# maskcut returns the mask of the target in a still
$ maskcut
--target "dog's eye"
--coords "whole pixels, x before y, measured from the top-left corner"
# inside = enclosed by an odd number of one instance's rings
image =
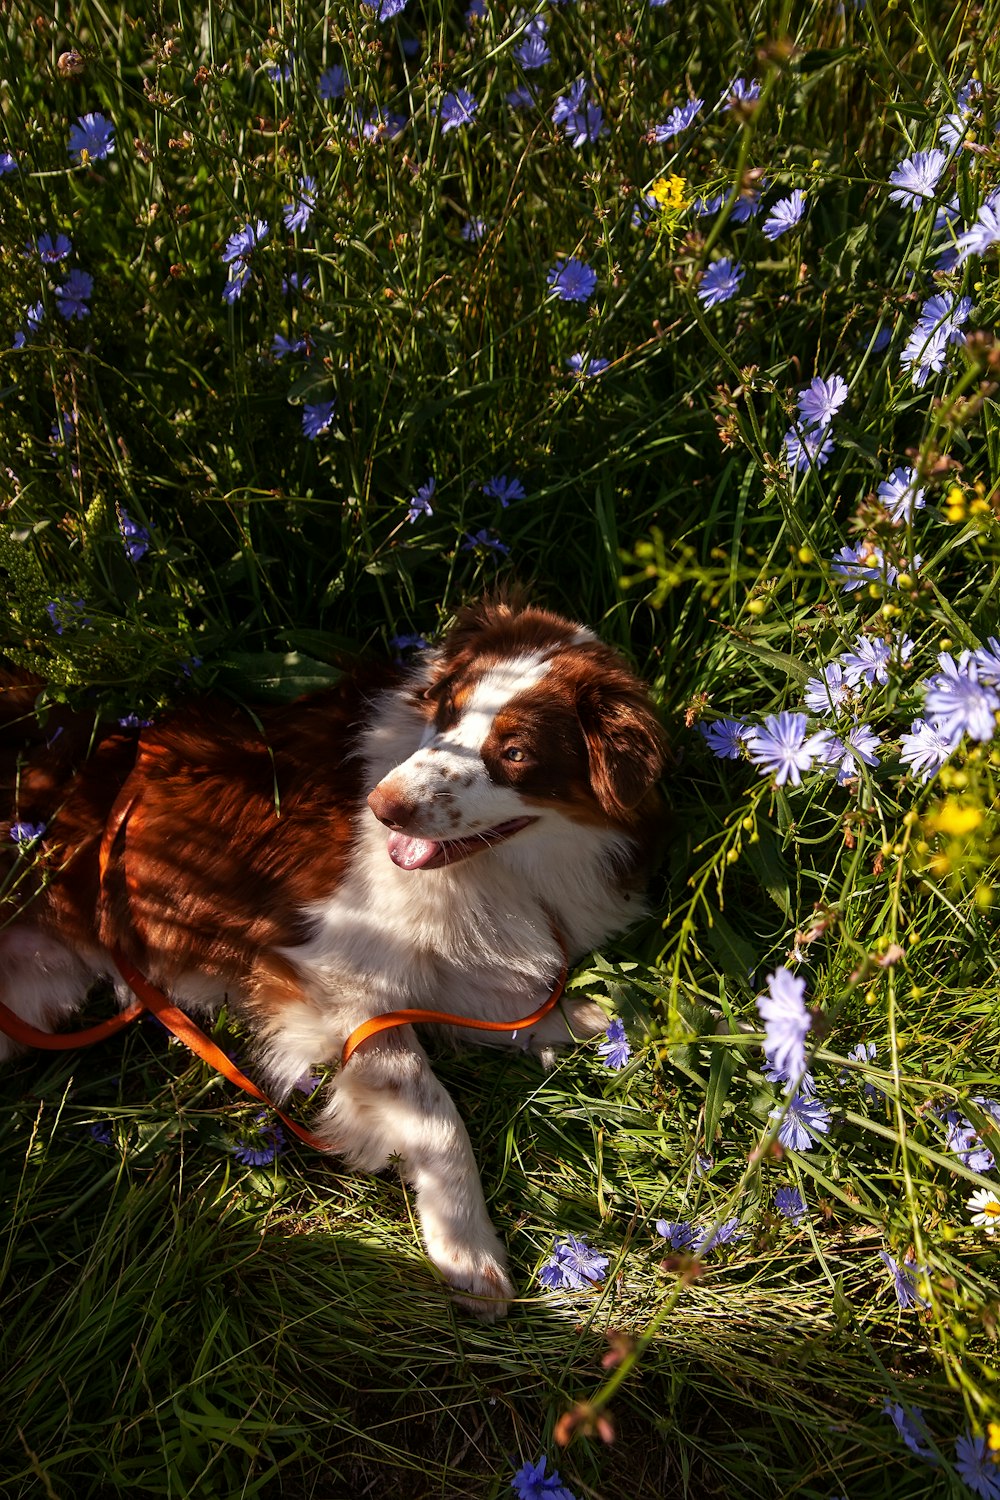
[[[517,746],[511,746],[502,751],[502,759],[513,762],[522,762],[526,759],[525,752]]]

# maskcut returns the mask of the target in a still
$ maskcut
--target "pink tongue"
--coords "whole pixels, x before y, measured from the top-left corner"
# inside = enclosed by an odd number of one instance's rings
[[[410,870],[423,867],[439,853],[441,847],[440,842],[416,837],[410,837],[398,832],[391,832],[387,842],[388,856],[400,868]]]

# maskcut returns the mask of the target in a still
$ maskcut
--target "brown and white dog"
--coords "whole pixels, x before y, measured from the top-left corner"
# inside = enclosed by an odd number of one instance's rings
[[[93,721],[34,718],[35,685],[0,677],[0,840],[0,876],[9,860],[7,925],[0,927],[0,999],[37,1027],[55,1030],[81,1003],[94,979],[115,976],[108,952],[119,947],[151,980],[189,1010],[212,1010],[225,1000],[250,1027],[268,1086],[280,1097],[312,1066],[334,1062],[352,1028],[373,1015],[414,1005],[506,1022],[533,1011],[546,996],[561,965],[559,933],[570,956],[581,955],[635,921],[661,825],[662,734],[642,683],[589,630],[537,608],[490,603],[462,613],[443,643],[387,687],[354,675],[330,691],[253,714],[222,700],[185,705],[141,733],[108,728],[93,736]],[[335,1078],[315,1129],[357,1167],[375,1171],[394,1159],[413,1188],[427,1252],[461,1299],[485,1317],[500,1316],[512,1291],[503,1249],[490,1221],[467,1132],[410,1026],[368,1040]],[[489,1040],[541,1052],[603,1029],[607,1020],[596,1005],[570,1001],[518,1036],[485,1033]],[[106,827],[127,779],[134,801],[102,888],[97,862]],[[35,861],[21,857],[9,832],[13,823],[45,825]]]

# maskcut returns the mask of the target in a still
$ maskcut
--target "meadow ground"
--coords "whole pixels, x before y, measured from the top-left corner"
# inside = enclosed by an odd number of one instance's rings
[[[436,1055],[469,1128],[523,1294],[507,1322],[486,1328],[454,1312],[423,1256],[400,1182],[353,1175],[277,1138],[268,1120],[148,1023],[86,1055],[22,1056],[1,1078],[0,1485],[7,1496],[504,1497],[595,1500],[727,1496],[1000,1496],[996,1163],[1000,1142],[997,979],[1000,452],[997,248],[1000,243],[1000,4],[606,0],[254,4],[10,1],[1,14],[0,569],[5,586],[0,653],[44,679],[46,701],[142,719],[196,691],[283,698],[333,680],[346,652],[411,656],[484,588],[518,579],[628,652],[652,687],[674,744],[672,836],[647,921],[575,969],[571,984],[607,1005],[611,1046],[574,1049],[548,1075],[518,1055]],[[0,859],[8,912],[45,833],[14,823]]]

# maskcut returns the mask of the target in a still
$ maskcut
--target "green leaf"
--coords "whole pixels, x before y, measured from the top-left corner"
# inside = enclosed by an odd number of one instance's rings
[[[271,701],[289,701],[301,695],[328,687],[337,682],[342,675],[341,670],[296,651],[281,653],[280,652],[230,653],[222,662],[219,677],[220,684],[244,698]]]
[[[798,71],[804,75],[811,75],[850,59],[857,59],[860,55],[859,49],[849,44],[836,48],[817,48],[808,50],[801,55],[797,62]]]
[[[744,856],[756,879],[789,921],[792,915],[788,872],[774,836],[768,825],[762,823],[759,827],[759,837],[757,842],[744,844]]]
[[[804,662],[789,654],[745,640],[737,636],[734,640],[738,650],[761,661],[778,668],[788,676],[803,684],[814,674]]]
[[[726,975],[744,988],[748,986],[749,976],[756,967],[758,956],[756,948],[749,942],[737,934],[721,912],[712,913],[712,923],[702,932],[703,940],[721,966]]]
[[[728,1046],[718,1045],[713,1048],[705,1104],[705,1135],[706,1149],[711,1152],[731,1083],[740,1061],[737,1050]]]

